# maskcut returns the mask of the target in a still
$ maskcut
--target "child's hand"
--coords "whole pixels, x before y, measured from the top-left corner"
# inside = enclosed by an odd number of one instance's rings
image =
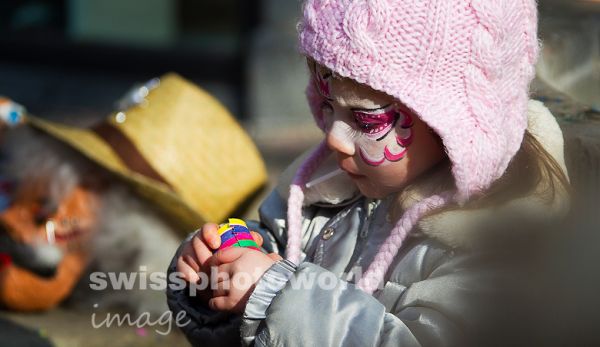
[[[199,273],[204,273],[210,277],[210,266],[206,261],[213,256],[213,251],[218,249],[221,243],[221,240],[218,234],[218,225],[213,223],[207,223],[202,228],[190,241],[186,242],[182,248],[181,254],[177,260],[177,272],[182,273],[183,279],[191,283],[197,283],[200,279]],[[212,297],[211,288],[209,287],[199,292],[199,296],[206,302]],[[260,248],[264,240],[261,235],[251,230],[253,238]]]
[[[216,288],[213,292],[213,296],[209,301],[209,305],[213,310],[237,313],[243,313],[248,300],[255,285],[264,273],[277,261],[283,258],[276,253],[266,254],[247,248],[238,248],[236,247],[223,250],[216,253],[213,257],[208,260],[209,266],[218,266],[218,272],[226,274],[225,278],[220,280]]]

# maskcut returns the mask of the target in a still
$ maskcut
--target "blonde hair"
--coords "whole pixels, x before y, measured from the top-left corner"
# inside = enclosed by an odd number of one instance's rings
[[[480,195],[473,198],[459,209],[477,209],[505,203],[510,200],[534,194],[545,201],[552,202],[559,193],[570,194],[571,190],[570,184],[566,174],[553,156],[546,151],[542,144],[526,129],[521,147],[511,161],[505,173],[491,185],[489,189]],[[438,188],[442,191],[454,189],[454,182],[448,164],[448,172],[447,179],[442,182]],[[429,213],[434,214],[458,209],[458,204],[450,204],[436,211]]]

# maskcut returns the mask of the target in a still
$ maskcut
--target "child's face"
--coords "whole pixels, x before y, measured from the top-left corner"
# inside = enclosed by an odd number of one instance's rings
[[[322,107],[326,128],[326,137],[328,145],[336,154],[340,168],[347,172],[365,196],[373,198],[382,198],[392,193],[398,192],[414,179],[442,160],[445,156],[441,142],[435,133],[410,110],[390,96],[349,79],[332,77],[329,71],[317,65],[314,70],[318,90],[327,100]]]

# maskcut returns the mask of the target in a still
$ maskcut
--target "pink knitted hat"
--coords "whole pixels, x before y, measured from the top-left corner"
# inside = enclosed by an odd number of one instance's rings
[[[527,124],[526,110],[529,84],[534,75],[534,67],[538,53],[537,28],[537,12],[535,0],[307,0],[304,4],[304,15],[298,28],[301,52],[338,74],[393,96],[411,109],[441,137],[450,161],[457,190],[426,199],[405,212],[358,285],[371,293],[381,281],[407,233],[425,213],[453,201],[463,203],[473,196],[483,192],[504,173],[510,161],[520,147]],[[310,168],[317,166],[321,158],[316,152],[301,168],[292,187],[290,202],[297,204],[288,207],[288,257],[298,262],[300,233],[297,200],[302,198],[303,178],[310,177]],[[322,125],[320,101],[311,81],[306,92],[318,125]],[[321,147],[321,157],[327,152]]]

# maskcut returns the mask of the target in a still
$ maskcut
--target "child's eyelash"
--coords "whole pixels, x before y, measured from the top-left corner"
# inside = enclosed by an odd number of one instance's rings
[[[362,111],[354,111],[354,118],[356,126],[363,134],[370,135],[376,135],[394,126],[398,118],[398,114],[392,110],[388,110],[389,106],[383,108],[382,112],[376,112],[377,110],[372,111],[368,110]]]
[[[378,136],[385,130],[395,126],[395,124],[398,119],[398,114],[394,111],[393,119],[390,119],[391,105],[392,104],[374,109],[352,109],[352,119],[344,128],[344,135],[349,138],[356,139],[365,136],[373,137],[374,136]],[[321,111],[323,112],[323,116],[327,117],[328,114],[333,112],[333,107],[330,102],[326,101],[321,104]],[[332,126],[332,124],[330,124],[325,126],[328,128]],[[377,139],[377,142],[384,137],[386,136]],[[333,118],[328,121],[334,122]],[[326,119],[326,125],[328,120]]]
[[[389,124],[379,123],[361,122],[363,121],[356,120],[357,127],[362,131],[366,133],[370,133],[374,134],[379,132],[383,130],[388,127]]]
[[[373,108],[352,108],[350,109],[354,112],[367,113],[375,113],[379,111],[385,112],[393,105],[391,104],[387,104],[387,105],[379,107]]]
[[[347,133],[346,135],[353,139],[357,139],[364,135],[365,134],[361,131],[354,128],[356,127],[349,126],[345,128]]]

